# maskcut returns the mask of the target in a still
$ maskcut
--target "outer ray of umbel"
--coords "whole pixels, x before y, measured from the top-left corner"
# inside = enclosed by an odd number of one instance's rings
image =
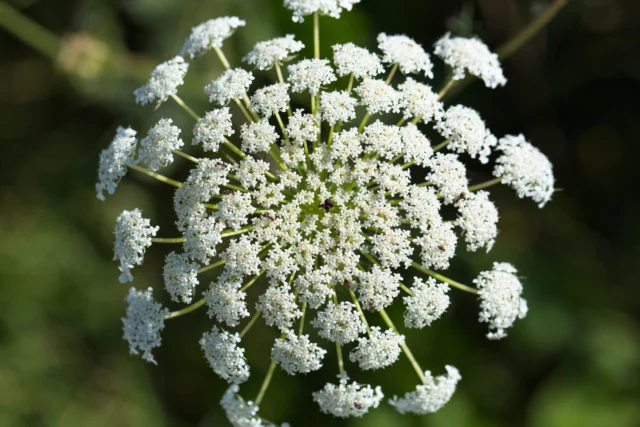
[[[173,204],[177,229],[158,238],[159,228],[138,209],[121,212],[115,228],[115,257],[120,265],[120,282],[129,282],[151,244],[171,245],[162,277],[171,301],[187,305],[172,313],[153,298],[161,289],[129,289],[123,326],[131,352],[154,364],[153,350],[160,346],[165,321],[205,306],[216,326],[203,333],[200,346],[213,371],[230,384],[220,403],[235,426],[274,425],[259,415],[259,407],[277,369],[288,375],[307,374],[324,368],[329,382],[310,396],[323,412],[338,417],[360,417],[384,402],[382,386],[352,380],[360,370],[382,370],[405,356],[417,374],[416,388],[387,401],[401,413],[427,414],[437,411],[451,399],[462,374],[453,366],[446,366],[438,376],[422,369],[396,323],[409,328],[428,328],[445,313],[456,291],[468,292],[478,299],[479,321],[487,324],[487,338],[502,339],[516,320],[526,316],[527,306],[515,267],[504,261],[479,274],[472,288],[446,276],[457,251],[490,251],[498,235],[498,211],[487,191],[476,191],[500,183],[512,187],[518,196],[530,198],[541,207],[551,199],[554,186],[552,167],[547,158],[521,135],[494,136],[476,110],[462,105],[444,105],[441,100],[446,90],[435,90],[431,85],[433,58],[410,37],[380,34],[377,53],[349,43],[333,46],[333,58],[319,58],[319,16],[338,17],[360,0],[284,0],[297,22],[314,17],[314,58],[295,58],[304,46],[291,35],[259,43],[244,57],[248,69],[232,68],[222,50],[225,40],[246,23],[237,17],[215,18],[195,27],[178,55],[157,67],[146,84],[134,92],[138,104],[176,102],[195,120],[193,129],[179,129],[170,118],[162,118],[139,142],[137,130],[121,127],[100,157],[97,196],[104,201],[131,168],[176,188]],[[475,75],[491,89],[507,83],[497,57],[480,40],[446,36],[435,42],[435,55],[451,69],[453,80]],[[241,398],[240,385],[250,378],[251,369],[242,344],[254,323],[261,321],[279,331],[270,353],[271,366],[255,399]],[[190,63],[211,50],[228,70],[204,87],[203,94],[213,105],[201,118],[177,95]],[[469,186],[464,161],[485,164],[492,160],[494,180]],[[187,179],[180,183],[157,172],[179,159],[192,167]],[[272,73],[275,83],[261,88],[251,88],[256,72]],[[393,321],[385,310],[393,304],[404,304],[404,318]],[[310,108],[291,111],[293,96],[309,98]],[[337,352],[338,367],[323,365],[328,351]],[[430,141],[424,134],[422,128],[432,127],[441,139]],[[198,158],[179,150],[191,142]],[[380,318],[386,328],[368,326],[370,318]],[[256,293],[256,305],[247,304],[248,292]],[[414,176],[426,176],[426,182],[415,182]],[[402,276],[414,279],[402,284]]]

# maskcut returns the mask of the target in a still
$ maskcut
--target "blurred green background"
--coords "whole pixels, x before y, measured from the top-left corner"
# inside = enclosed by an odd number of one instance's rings
[[[204,310],[167,323],[162,348],[155,352],[158,368],[128,354],[127,343],[121,339],[121,321],[127,287],[118,283],[117,265],[111,261],[113,221],[121,210],[139,207],[163,229],[172,230],[171,189],[131,173],[105,204],[95,199],[94,184],[99,151],[108,144],[117,125],[131,125],[142,133],[162,114],[189,129],[191,120],[170,102],[159,113],[134,105],[132,93],[156,64],[175,55],[191,27],[208,18],[232,14],[245,18],[249,24],[224,45],[227,56],[235,65],[256,41],[295,32],[309,47],[312,21],[295,25],[279,0],[4,0],[8,4],[64,41],[38,38],[40,53],[0,28],[0,203],[0,426],[227,426],[218,402],[226,386],[207,366],[196,341],[211,324]],[[279,370],[261,410],[268,419],[290,421],[292,425],[411,426],[640,427],[640,294],[636,270],[640,261],[639,180],[640,98],[640,4],[631,0],[573,0],[546,29],[504,64],[508,87],[492,91],[476,81],[450,100],[478,108],[495,135],[524,132],[553,161],[560,191],[543,211],[505,187],[491,190],[501,212],[501,236],[491,254],[464,254],[455,260],[451,276],[468,283],[495,260],[515,263],[523,277],[531,314],[510,330],[508,339],[494,343],[484,338],[485,327],[477,323],[477,303],[466,294],[452,292],[452,309],[430,328],[408,335],[408,341],[423,367],[439,375],[447,362],[459,368],[464,378],[451,402],[437,414],[421,417],[399,415],[386,403],[362,419],[343,421],[320,414],[309,396],[333,375],[333,366],[305,377],[288,377]],[[374,49],[377,32],[405,33],[428,47],[445,31],[478,35],[495,48],[547,7],[544,1],[480,0],[473,2],[422,0],[365,0],[340,20],[322,19],[322,50],[326,57],[333,43],[351,41]],[[253,397],[268,366],[267,353],[275,332],[257,328],[244,339],[253,374],[242,394]],[[222,70],[213,54],[193,64],[181,94],[198,112],[208,108],[201,88]],[[381,384],[388,397],[414,389],[417,379],[404,358],[390,369],[370,375],[354,374],[359,380]],[[155,286],[161,296],[164,247],[149,250],[144,267],[136,268],[135,287]],[[0,21],[28,30],[0,7]],[[398,320],[401,306],[390,310]]]

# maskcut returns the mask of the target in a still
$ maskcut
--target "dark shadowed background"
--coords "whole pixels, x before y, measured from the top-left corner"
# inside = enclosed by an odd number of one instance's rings
[[[138,207],[165,231],[172,228],[171,189],[130,173],[107,203],[96,200],[94,191],[98,154],[109,142],[117,125],[131,125],[143,133],[160,115],[134,104],[132,90],[143,83],[155,65],[175,55],[191,27],[209,18],[235,14],[248,22],[224,47],[233,65],[258,41],[294,32],[310,47],[312,23],[294,24],[279,0],[3,0],[60,38],[61,44],[0,8],[0,21],[26,35],[31,47],[0,27],[0,414],[1,426],[227,426],[218,402],[226,386],[208,367],[196,341],[211,324],[204,310],[167,323],[155,367],[128,353],[127,343],[120,338],[127,286],[119,284],[117,266],[112,261],[112,228],[119,211]],[[320,414],[309,395],[333,377],[334,365],[305,377],[289,377],[279,370],[261,409],[265,417],[298,425],[403,426],[489,426],[636,427],[640,425],[640,290],[637,272],[640,262],[639,189],[640,91],[640,4],[631,0],[573,0],[544,31],[503,64],[510,84],[492,91],[477,81],[449,100],[476,108],[496,135],[524,132],[553,162],[560,191],[542,211],[529,200],[519,200],[509,188],[491,189],[501,213],[500,238],[491,254],[463,254],[454,261],[450,275],[467,283],[494,261],[513,262],[523,276],[530,312],[526,320],[518,321],[506,340],[493,343],[484,338],[485,327],[477,322],[477,304],[471,296],[452,291],[453,303],[447,314],[430,328],[408,334],[408,341],[424,368],[440,374],[447,363],[457,366],[464,377],[452,401],[438,414],[421,417],[397,415],[387,403],[361,419],[342,421]],[[322,18],[322,53],[328,57],[332,43],[351,41],[374,49],[377,32],[405,33],[428,47],[447,30],[466,35],[476,34],[493,47],[505,42],[546,7],[545,1],[483,0],[472,2],[425,0],[365,0],[340,20]],[[241,388],[246,397],[254,396],[268,365],[267,351],[276,332],[259,327],[249,332],[244,344],[252,364],[252,380]],[[199,112],[209,108],[201,88],[222,70],[212,53],[193,64],[180,94]],[[404,357],[390,369],[357,378],[382,385],[388,396],[411,390],[418,381]],[[165,248],[152,247],[142,268],[136,268],[135,287],[162,289],[161,271]],[[169,102],[161,110],[188,131],[191,119]],[[437,61],[436,88],[442,83],[442,65]],[[402,309],[397,305],[391,311],[397,319]],[[260,77],[264,83],[274,76],[268,72]]]

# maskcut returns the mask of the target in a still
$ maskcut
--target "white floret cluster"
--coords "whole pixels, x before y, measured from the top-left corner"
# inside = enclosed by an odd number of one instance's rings
[[[250,368],[241,344],[256,322],[278,329],[279,336],[271,347],[270,379],[277,365],[289,375],[313,374],[322,368],[327,350],[339,352],[339,383],[329,382],[312,396],[322,412],[341,418],[361,416],[380,405],[384,396],[381,387],[350,381],[351,370],[378,370],[393,365],[404,352],[420,375],[421,386],[390,402],[400,413],[433,413],[449,402],[461,377],[455,367],[446,366],[447,374],[435,378],[421,368],[410,352],[409,344],[385,310],[401,300],[404,327],[419,329],[434,325],[451,304],[450,287],[478,294],[480,321],[489,324],[488,339],[499,339],[527,310],[521,283],[510,263],[495,263],[493,270],[479,274],[474,289],[447,277],[447,269],[457,261],[456,251],[490,251],[498,238],[498,211],[485,188],[500,182],[542,206],[553,196],[554,180],[550,161],[521,135],[496,138],[476,110],[460,105],[444,107],[443,96],[449,85],[438,91],[426,79],[432,78],[433,62],[424,48],[407,36],[379,34],[377,53],[350,43],[333,46],[333,58],[300,59],[286,66],[305,46],[291,35],[259,43],[244,59],[254,71],[230,67],[221,49],[225,40],[246,23],[236,17],[222,17],[194,27],[179,56],[155,68],[148,83],[134,92],[138,103],[163,102],[171,97],[196,119],[192,132],[182,132],[169,117],[161,119],[139,143],[132,128],[119,128],[110,146],[101,152],[96,189],[99,200],[112,193],[130,168],[174,187],[175,231],[156,238],[159,230],[140,210],[124,211],[116,221],[114,259],[119,262],[122,282],[132,281],[131,269],[141,264],[150,246],[172,245],[165,258],[164,283],[171,303],[191,304],[172,312],[153,300],[151,291],[130,290],[123,332],[132,352],[155,364],[151,351],[160,345],[164,321],[204,307],[215,324],[199,342],[212,371],[231,384],[221,401],[231,424],[238,426],[273,425],[257,415],[265,392],[253,402],[241,398],[238,385],[249,380]],[[435,54],[453,69],[455,80],[471,74],[481,77],[490,88],[506,83],[498,59],[480,40],[446,36],[436,43]],[[214,107],[199,117],[177,94],[191,60],[213,49],[228,69],[204,88]],[[284,0],[297,22],[312,14],[337,17],[359,0]],[[493,180],[470,186],[467,171],[469,162],[478,166],[494,161]],[[192,166],[182,183],[158,173],[178,159]],[[269,71],[278,82],[252,89],[256,70]],[[370,326],[371,317],[380,318],[387,327]],[[311,100],[310,109],[298,106],[304,98]]]

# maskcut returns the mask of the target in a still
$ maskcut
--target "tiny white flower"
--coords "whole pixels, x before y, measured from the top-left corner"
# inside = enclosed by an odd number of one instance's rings
[[[267,118],[271,117],[274,113],[286,111],[288,107],[290,99],[288,91],[289,91],[289,84],[277,83],[272,85],[256,90],[251,100],[250,108],[253,109],[264,117]]]
[[[119,182],[127,174],[127,166],[137,164],[135,157],[135,151],[137,146],[136,131],[130,128],[118,127],[116,134],[109,147],[103,150],[100,155],[98,174],[98,181],[96,184],[97,198],[103,201],[105,200],[104,191],[109,194],[113,194]]]
[[[400,345],[405,343],[405,339],[403,335],[399,335],[391,329],[382,332],[380,327],[371,327],[371,332],[369,337],[358,338],[358,345],[350,354],[349,359],[353,362],[357,362],[362,370],[370,370],[381,369],[391,365],[397,361],[401,351]]]
[[[215,325],[210,332],[205,332],[199,342],[211,367],[217,375],[226,381],[232,384],[239,384],[245,382],[249,377],[249,367],[244,357],[245,350],[237,345],[242,341],[238,333],[233,334],[227,331],[218,329]]]
[[[356,340],[360,333],[364,333],[366,329],[361,320],[354,304],[350,302],[341,302],[336,306],[333,301],[330,301],[324,310],[318,312],[316,318],[310,323],[317,328],[320,336],[328,340],[341,344],[345,344]]]
[[[245,193],[238,191],[234,191],[223,195],[218,205],[218,209],[215,214],[216,218],[228,228],[238,230],[243,226],[248,224],[248,216],[256,210],[252,205],[252,199],[250,194]]]
[[[155,171],[172,163],[174,159],[172,152],[178,149],[184,145],[183,141],[179,138],[180,129],[172,124],[174,122],[170,119],[161,119],[156,125],[149,130],[147,136],[140,141],[139,157],[142,162],[146,164],[149,170]]]
[[[377,408],[380,402],[384,396],[379,385],[373,389],[368,385],[362,385],[355,382],[349,383],[349,377],[345,374],[337,376],[340,378],[339,385],[327,383],[322,390],[313,393],[313,400],[319,405],[322,412],[327,413],[339,418],[361,417],[365,414],[372,408]]]
[[[402,35],[393,35],[389,36],[384,33],[380,33],[377,39],[379,48],[383,53],[383,62],[391,65],[398,64],[402,73],[406,74],[423,72],[426,77],[433,78],[432,69],[433,65],[429,56],[421,46],[409,37]]]
[[[344,162],[357,159],[361,154],[363,150],[360,135],[357,128],[350,129],[341,131],[334,133],[333,141],[331,147],[330,155],[333,160],[340,160]]]
[[[381,60],[377,55],[370,52],[367,49],[357,46],[352,43],[338,44],[333,46],[334,56],[334,63],[337,68],[337,74],[340,76],[353,75],[356,79],[372,78],[384,72]]]
[[[185,62],[182,56],[176,56],[176,57],[157,66],[151,74],[150,80],[144,85],[133,92],[136,97],[136,102],[143,105],[157,101],[158,103],[164,102],[172,95],[177,94],[177,88],[184,83],[184,77],[187,71],[189,64]]]
[[[175,252],[171,252],[166,258],[163,274],[166,289],[171,297],[172,301],[178,302],[191,303],[196,287],[199,283],[197,276],[199,267],[198,263],[190,262],[187,254],[179,254]]]
[[[153,289],[149,288],[145,291],[138,291],[132,286],[126,299],[127,304],[126,317],[122,318],[124,335],[124,339],[128,341],[131,354],[139,354],[139,350],[143,352],[142,357],[146,361],[157,364],[151,352],[155,348],[161,346],[161,339],[160,332],[164,327],[164,319],[170,314],[169,310],[154,300],[152,295]]]
[[[497,143],[497,139],[486,127],[484,122],[476,111],[470,108],[461,105],[457,105],[449,108],[444,115],[441,120],[437,123],[436,128],[443,136],[451,140],[447,147],[458,153],[466,152],[473,158],[478,157],[481,163],[486,164],[493,148]]]
[[[120,261],[120,282],[125,283],[133,280],[130,270],[136,265],[141,265],[147,248],[151,246],[152,242],[151,238],[157,234],[159,227],[154,227],[150,225],[150,220],[142,217],[142,213],[138,208],[131,211],[123,211],[117,218],[114,232],[115,236],[114,253],[114,260]]]
[[[437,412],[450,400],[454,393],[457,385],[461,378],[458,370],[454,366],[446,365],[447,374],[435,377],[427,370],[424,375],[426,384],[421,384],[417,386],[415,391],[406,393],[402,399],[395,396],[388,402],[393,406],[402,414],[411,413],[421,415]]]
[[[430,174],[425,178],[432,183],[438,188],[439,192],[443,197],[446,204],[451,204],[458,199],[461,195],[466,194],[468,187],[468,181],[466,175],[466,167],[458,158],[455,154],[447,154],[437,153],[431,159],[430,165],[432,170]]]
[[[249,189],[254,188],[258,185],[266,182],[266,178],[265,173],[269,171],[269,164],[260,159],[257,159],[251,156],[248,156],[238,163],[234,168],[234,172],[239,180],[243,188]]]
[[[330,65],[328,60],[320,59],[305,59],[288,66],[289,75],[288,80],[291,85],[292,92],[302,92],[308,90],[310,94],[317,95],[321,87],[329,84],[333,82],[337,79]]]
[[[217,282],[212,282],[208,290],[205,294],[208,310],[208,315],[212,318],[216,318],[219,322],[224,323],[231,327],[237,326],[242,318],[249,316],[245,300],[246,293],[241,290],[242,284],[242,276],[238,277],[229,273],[226,271],[219,277]]]
[[[400,135],[402,142],[401,146],[404,148],[404,155],[403,157],[405,162],[413,162],[417,165],[427,167],[430,159],[433,154],[433,149],[427,137],[420,131],[416,125],[410,123],[400,128]]]
[[[260,70],[266,70],[272,68],[274,64],[288,61],[292,59],[293,55],[304,49],[304,44],[296,40],[293,35],[290,34],[285,37],[276,38],[271,40],[257,43],[252,51],[243,58],[244,61]]]
[[[526,316],[528,309],[526,300],[520,297],[524,288],[516,275],[517,271],[510,263],[494,263],[492,270],[483,272],[473,281],[477,285],[480,302],[480,322],[488,323],[490,331],[487,335],[488,338],[494,340],[506,337],[505,329],[511,327],[516,319],[521,319]]]
[[[298,297],[302,302],[306,302],[310,308],[317,309],[329,300],[333,294],[333,289],[330,285],[331,277],[329,270],[324,266],[317,270],[312,270],[296,277],[294,284]]]
[[[239,68],[227,70],[218,78],[205,87],[205,92],[209,97],[210,102],[214,102],[222,106],[227,105],[231,100],[244,98],[254,78],[252,73]]]
[[[412,226],[423,231],[427,230],[430,226],[438,224],[442,222],[442,218],[439,212],[441,205],[433,188],[412,186],[408,194],[399,205],[405,212],[405,218],[410,222]]]
[[[278,135],[274,126],[270,125],[267,119],[262,120],[242,125],[241,132],[241,137],[242,141],[241,148],[243,151],[251,153],[268,152],[273,144],[278,140]]]
[[[502,182],[514,188],[520,198],[527,197],[537,202],[539,207],[543,207],[551,198],[554,192],[555,181],[552,166],[548,158],[535,147],[526,141],[525,137],[521,134],[517,136],[508,135],[499,140],[498,149],[504,154],[497,159],[493,175],[497,177],[502,177]]]
[[[320,113],[323,121],[325,121],[332,126],[339,122],[348,122],[356,118],[356,109],[357,101],[348,93],[344,91],[334,91],[332,92],[324,92],[320,99]]]
[[[474,251],[485,247],[488,253],[494,245],[498,232],[497,226],[498,218],[498,211],[494,203],[489,200],[489,193],[485,191],[468,194],[459,201],[459,215],[456,221],[456,225],[462,229],[467,245],[467,250]]]
[[[284,0],[284,6],[293,11],[293,21],[300,23],[304,21],[304,17],[318,12],[322,15],[327,15],[334,18],[339,18],[343,9],[349,11],[352,9],[353,5],[359,3],[361,0]]]
[[[237,28],[245,26],[246,22],[236,17],[222,17],[209,20],[193,28],[191,34],[185,42],[180,53],[183,57],[187,55],[192,59],[214,48],[221,48],[224,40],[231,36]]]
[[[415,239],[415,243],[421,248],[421,257],[423,266],[428,267],[432,266],[437,269],[447,269],[449,266],[449,262],[454,256],[457,243],[457,237],[453,229],[453,223],[442,222],[434,224],[423,234]]]
[[[503,74],[500,62],[497,54],[491,52],[483,42],[476,38],[451,37],[449,32],[435,43],[435,48],[434,53],[453,69],[454,74],[452,78],[459,80],[465,77],[467,72],[483,80],[486,86],[490,88],[494,88],[505,85],[507,81]]]
[[[257,242],[252,242],[245,234],[236,239],[230,241],[226,250],[221,254],[221,258],[226,260],[226,265],[230,270],[239,272],[244,275],[251,275],[256,274],[260,271],[261,265],[259,254],[261,247]]]
[[[423,123],[428,123],[434,119],[439,119],[443,113],[443,105],[439,100],[438,94],[434,92],[430,86],[420,83],[408,76],[405,82],[398,86],[399,96],[399,105],[403,113],[405,119],[416,118],[420,118]]]
[[[432,322],[440,318],[450,305],[450,299],[448,295],[449,287],[447,284],[437,282],[434,278],[428,278],[426,284],[420,277],[414,277],[414,282],[411,289],[412,294],[403,298],[405,306],[404,319],[405,326],[409,328],[423,328],[426,326],[430,326]]]
[[[394,112],[398,111],[399,95],[395,89],[382,80],[372,79],[368,78],[363,80],[359,86],[355,88],[355,92],[359,95],[361,102],[366,108],[368,113],[372,115],[374,114]]]
[[[221,232],[223,228],[223,224],[219,222],[213,217],[210,216],[190,223],[187,227],[184,234],[185,240],[184,249],[190,258],[205,264],[216,255],[216,248],[222,241]]]
[[[362,140],[366,153],[375,153],[388,160],[403,152],[402,140],[399,126],[387,125],[378,120],[365,128],[362,136]]]
[[[400,275],[392,273],[389,269],[381,269],[378,265],[374,265],[371,271],[367,271],[362,273],[355,287],[356,292],[358,295],[358,299],[363,310],[375,312],[385,308],[391,304],[400,291],[399,287],[401,278]]]
[[[296,303],[294,295],[286,285],[280,286],[270,286],[264,294],[260,296],[255,309],[262,311],[263,317],[267,325],[276,327],[283,331],[291,328],[294,321],[299,318],[302,314]]]
[[[301,145],[306,141],[314,141],[318,139],[319,127],[314,116],[310,114],[305,114],[303,109],[298,109],[290,118],[286,130],[287,136],[299,145]]]
[[[223,396],[220,403],[226,414],[228,420],[233,427],[276,427],[275,425],[265,421],[258,415],[259,408],[253,401],[245,401],[239,394],[239,386],[233,383],[226,391]],[[284,423],[280,427],[290,427],[288,424]]]
[[[290,329],[285,332],[285,338],[281,338],[276,340],[272,349],[271,354],[272,359],[285,370],[288,374],[293,375],[299,373],[305,374],[322,368],[322,359],[327,352],[316,344],[309,341],[309,335],[304,335],[298,336]]]
[[[193,144],[201,144],[205,151],[210,151],[217,152],[221,143],[225,141],[227,137],[233,135],[234,132],[231,120],[232,116],[228,107],[219,108],[206,113],[204,117],[198,121],[194,128],[194,132]]]

